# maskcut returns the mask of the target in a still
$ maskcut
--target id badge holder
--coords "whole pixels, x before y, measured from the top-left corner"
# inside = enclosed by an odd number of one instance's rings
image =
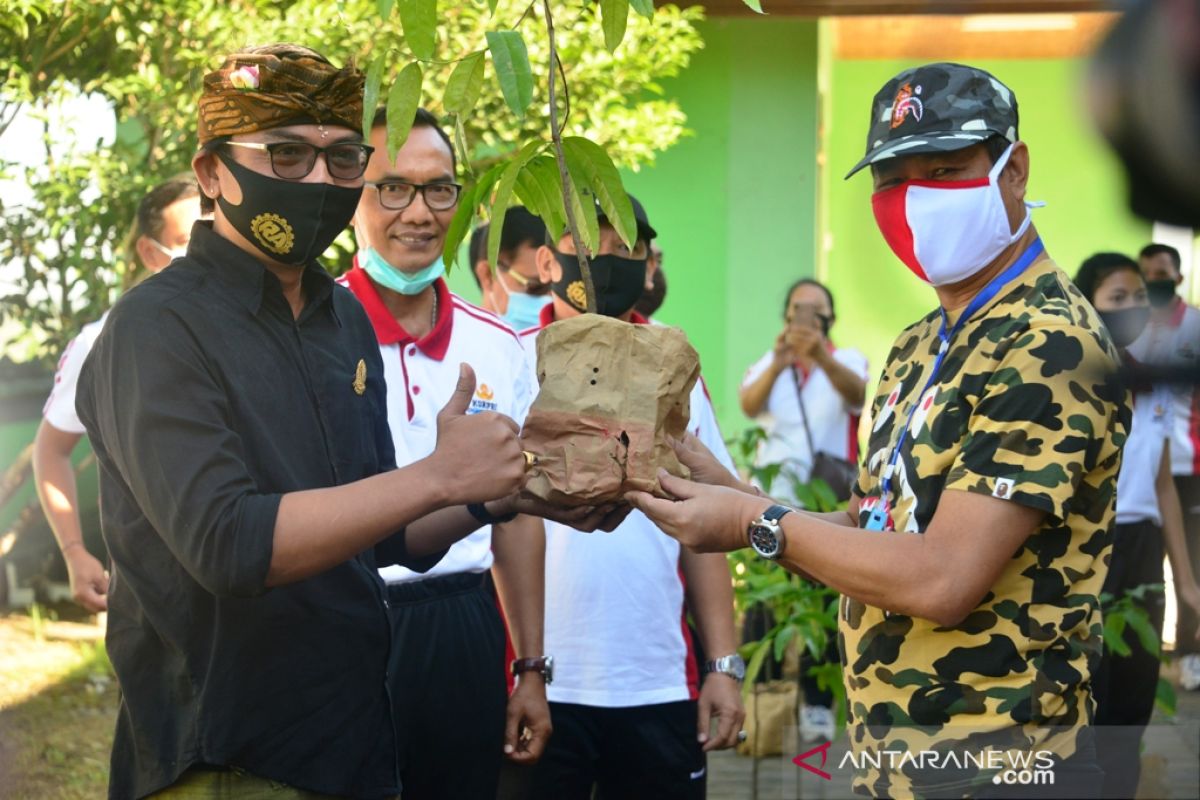
[[[879,503],[871,512],[867,520],[865,527],[866,530],[877,531],[885,531],[888,518],[888,514],[885,503]]]

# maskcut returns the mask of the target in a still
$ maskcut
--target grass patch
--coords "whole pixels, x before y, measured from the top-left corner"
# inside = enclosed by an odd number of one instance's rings
[[[0,706],[0,797],[16,799],[53,798],[64,800],[90,800],[106,797],[111,746],[117,706],[117,687],[99,630],[94,624],[60,621],[54,612],[41,608],[31,613],[14,613],[0,617]]]

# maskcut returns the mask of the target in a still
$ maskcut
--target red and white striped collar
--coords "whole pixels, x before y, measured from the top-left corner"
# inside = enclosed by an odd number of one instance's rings
[[[443,278],[439,278],[434,284],[438,304],[436,321],[430,333],[420,339],[416,339],[404,329],[387,308],[375,284],[360,266],[356,254],[353,268],[345,274],[346,285],[363,306],[371,322],[380,345],[403,345],[413,344],[427,356],[438,361],[443,360],[449,347],[452,332],[454,311],[450,292]]]

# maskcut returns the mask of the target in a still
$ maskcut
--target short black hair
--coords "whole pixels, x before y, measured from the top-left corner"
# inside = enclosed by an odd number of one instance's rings
[[[162,233],[165,222],[164,211],[175,202],[200,195],[195,179],[181,176],[168,180],[152,188],[141,200],[138,205],[135,219],[133,237],[134,241],[141,236],[146,236],[157,240]]]
[[[1139,258],[1149,258],[1157,255],[1164,254],[1168,255],[1174,266],[1177,273],[1181,271],[1181,254],[1177,249],[1169,245],[1158,243],[1154,243],[1144,246],[1139,253]]]
[[[796,290],[804,286],[813,286],[818,288],[824,292],[829,302],[831,317],[836,317],[834,298],[829,288],[819,281],[812,278],[803,278],[794,282],[788,289],[784,297],[783,316],[786,319],[790,304],[791,298]]]
[[[453,173],[457,175],[457,156],[450,138],[433,114],[424,108],[417,108],[412,128],[426,127],[435,130],[448,148],[451,155]],[[372,129],[387,125],[387,113],[386,106],[381,106],[376,109],[372,123]]]
[[[1129,270],[1140,276],[1140,272],[1137,262],[1125,254],[1114,252],[1099,252],[1089,257],[1082,262],[1073,279],[1076,286],[1089,302],[1094,304],[1095,293],[1098,288],[1110,275],[1123,270]]]
[[[489,228],[489,223],[481,223],[472,232],[469,244],[468,255],[470,263],[470,271],[478,287],[482,290],[482,284],[475,270],[476,265],[481,261],[486,260],[487,252],[487,240]]]
[[[995,165],[1003,155],[1006,150],[1013,144],[1006,137],[998,135],[993,135],[984,140],[983,144],[988,154],[991,163]]]
[[[500,250],[504,252],[511,252],[523,244],[536,248],[544,242],[547,234],[547,228],[541,218],[535,215],[523,206],[510,206],[506,213],[501,233]]]

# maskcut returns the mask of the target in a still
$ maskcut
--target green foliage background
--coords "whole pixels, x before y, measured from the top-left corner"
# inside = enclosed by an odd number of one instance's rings
[[[0,95],[0,136],[22,108],[48,121],[50,109],[77,95],[99,93],[113,106],[118,121],[114,143],[95,147],[95,131],[45,128],[46,167],[20,169],[8,153],[0,152],[0,174],[26,183],[33,199],[19,206],[0,198],[0,267],[17,282],[18,290],[0,299],[0,323],[18,323],[20,334],[4,345],[3,357],[51,363],[81,325],[96,318],[135,277],[138,269],[124,245],[137,202],[150,186],[188,169],[195,149],[195,106],[203,73],[218,66],[221,55],[247,45],[289,40],[315,48],[339,64],[352,58],[363,67],[377,54],[385,54],[385,87],[414,56],[402,33],[398,11],[381,18],[378,0],[233,0],[217,3],[199,0],[0,0],[0,67],[5,75]],[[678,74],[703,43],[693,24],[703,17],[700,8],[660,7],[652,20],[630,13],[623,43],[610,54],[596,4],[573,0],[553,4],[559,49],[570,94],[564,135],[585,135],[603,147],[618,166],[636,170],[687,133],[679,104],[663,95],[660,80]],[[549,53],[538,5],[507,0],[442,3],[434,33],[433,58],[424,63],[423,105],[440,115],[446,83],[458,59],[486,48],[485,32],[515,27],[523,31],[535,77],[532,103],[522,119],[507,109],[489,59],[479,101],[461,122],[471,170],[476,173],[501,161],[525,141],[548,138],[546,80]],[[336,272],[346,264],[350,243],[343,239],[330,264]]]

